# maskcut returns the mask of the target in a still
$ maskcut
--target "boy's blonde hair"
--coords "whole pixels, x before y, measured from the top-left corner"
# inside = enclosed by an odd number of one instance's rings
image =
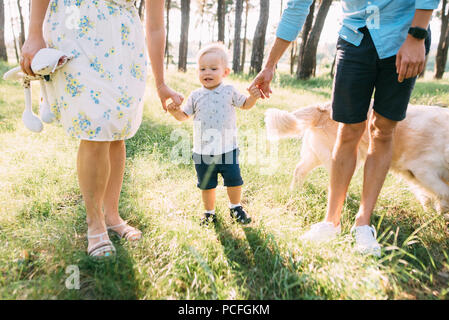
[[[202,56],[203,56],[209,53],[214,53],[220,56],[221,59],[225,67],[229,67],[229,61],[227,48],[225,47],[223,43],[219,42],[220,43],[213,43],[206,46],[199,51],[197,55],[197,60],[198,64]]]

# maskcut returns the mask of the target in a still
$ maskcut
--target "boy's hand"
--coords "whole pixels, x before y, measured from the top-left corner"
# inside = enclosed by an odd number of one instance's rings
[[[170,113],[179,111],[180,109],[180,104],[175,104],[177,103],[173,102],[168,105],[167,104],[167,109]]]
[[[254,99],[258,99],[262,97],[260,89],[254,86],[251,86],[247,89],[251,97],[256,98]]]

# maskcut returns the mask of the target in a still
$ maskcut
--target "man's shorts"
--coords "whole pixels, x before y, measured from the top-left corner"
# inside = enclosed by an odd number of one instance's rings
[[[207,190],[216,188],[218,184],[218,174],[220,173],[224,180],[224,186],[229,187],[242,186],[243,182],[238,161],[239,149],[234,149],[234,150],[224,154],[212,156],[198,154],[194,153],[192,157],[194,161],[197,174],[198,182],[197,187],[203,190]]]
[[[368,29],[364,27],[359,30],[365,35],[360,45],[356,46],[339,37],[337,44],[336,71],[334,79],[332,98],[332,119],[336,121],[349,124],[362,122],[366,120],[374,88],[374,110],[382,116],[394,121],[400,121],[404,119],[411,94],[417,77],[406,79],[401,83],[398,82],[398,75],[396,71],[396,56],[383,59],[379,59],[377,52]],[[425,43],[427,54],[430,47],[430,37]]]

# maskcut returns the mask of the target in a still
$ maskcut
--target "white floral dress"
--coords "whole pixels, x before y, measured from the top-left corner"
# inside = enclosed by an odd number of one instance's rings
[[[142,25],[133,0],[51,0],[46,15],[44,27],[44,37],[48,46],[73,55],[74,59],[55,73],[47,83],[48,93],[52,110],[69,135],[79,139],[97,141],[111,141],[128,139],[134,135],[141,124],[143,108],[143,100],[147,71],[147,53]]]

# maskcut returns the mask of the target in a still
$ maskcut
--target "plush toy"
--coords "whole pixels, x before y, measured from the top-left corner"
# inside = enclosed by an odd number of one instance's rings
[[[61,51],[50,48],[43,48],[37,52],[32,61],[31,66],[35,76],[31,76],[26,74],[22,71],[20,66],[12,69],[5,73],[3,77],[4,80],[14,80],[21,81],[24,89],[25,99],[25,109],[22,116],[22,119],[26,127],[33,132],[41,132],[43,128],[43,122],[50,123],[54,121],[55,117],[50,108],[45,82],[50,80],[51,75],[56,71],[64,66],[68,62],[73,59],[73,55],[68,55]],[[32,112],[31,89],[31,81],[40,81],[40,105],[39,110],[41,119]]]

